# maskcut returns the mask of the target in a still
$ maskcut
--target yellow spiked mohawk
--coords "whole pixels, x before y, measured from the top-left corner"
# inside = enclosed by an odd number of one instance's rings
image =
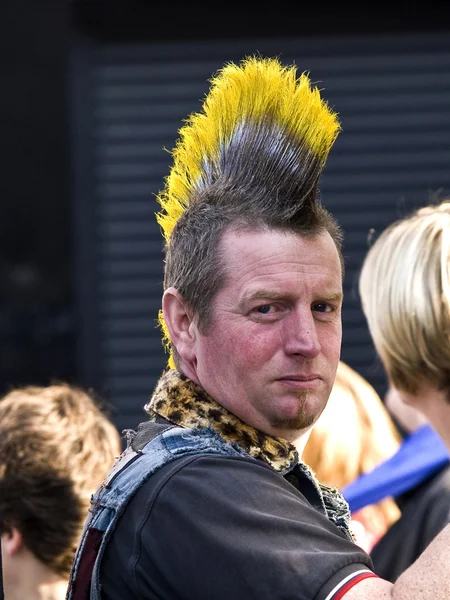
[[[218,200],[212,198],[211,190],[222,180],[229,190],[256,186],[265,198],[265,206],[260,205],[258,215],[270,209],[274,215],[277,210],[290,211],[290,217],[308,203],[316,202],[316,188],[328,154],[340,130],[338,117],[321,98],[319,90],[312,87],[309,77],[304,73],[298,76],[296,66],[283,66],[278,59],[250,56],[243,59],[239,65],[229,62],[210,80],[211,87],[203,102],[201,112],[190,115],[179,132],[179,138],[172,152],[173,163],[164,188],[157,197],[161,210],[156,217],[168,246],[174,227],[188,208],[200,203],[219,204]],[[167,328],[160,311],[159,322],[163,331],[163,342],[166,347],[170,344]],[[258,161],[261,169],[255,178],[255,165]],[[171,355],[168,366],[175,366]],[[242,193],[231,196],[242,198]]]

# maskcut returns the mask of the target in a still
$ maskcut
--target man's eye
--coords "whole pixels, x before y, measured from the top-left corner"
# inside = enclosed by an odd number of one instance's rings
[[[271,304],[266,304],[264,305],[258,306],[256,310],[261,314],[267,314],[271,312],[272,306]]]
[[[313,307],[316,312],[330,312],[332,309],[330,305],[326,303],[317,303],[319,304],[315,304],[314,307]]]

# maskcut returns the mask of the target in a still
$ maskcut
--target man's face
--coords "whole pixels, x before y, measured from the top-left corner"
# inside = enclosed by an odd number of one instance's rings
[[[306,237],[275,230],[237,232],[230,230],[223,235],[220,248],[227,275],[225,284],[214,298],[211,324],[203,336],[195,327],[195,373],[199,384],[222,405],[246,422],[259,430],[294,441],[302,431],[312,425],[325,407],[334,379],[340,355],[342,287],[340,259],[335,245],[328,232]]]

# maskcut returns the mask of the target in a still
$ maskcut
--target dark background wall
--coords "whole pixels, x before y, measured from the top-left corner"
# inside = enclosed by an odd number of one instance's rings
[[[362,44],[374,36],[385,36],[390,45],[385,56],[392,56],[396,36],[436,33],[441,43],[425,48],[428,58],[423,75],[426,79],[433,51],[441,61],[446,58],[442,48],[448,31],[450,41],[449,10],[437,3],[392,3],[388,8],[378,4],[372,8],[353,3],[280,6],[270,14],[241,3],[238,14],[228,8],[214,14],[194,6],[151,6],[150,3],[90,1],[90,2],[6,1],[0,6],[2,175],[0,179],[0,393],[17,383],[46,383],[59,378],[94,387],[111,402],[118,427],[134,425],[154,379],[166,360],[156,339],[153,317],[156,307],[138,285],[134,297],[110,294],[125,285],[116,270],[113,278],[108,270],[128,268],[133,251],[130,239],[122,237],[134,207],[136,219],[148,218],[153,209],[134,194],[141,184],[144,196],[157,192],[168,165],[168,156],[162,152],[152,155],[148,170],[160,166],[150,183],[136,170],[136,162],[121,162],[122,168],[134,168],[134,188],[121,203],[108,197],[115,161],[101,161],[97,149],[108,154],[123,146],[123,136],[110,112],[116,106],[97,95],[123,87],[123,65],[133,62],[147,69],[162,69],[175,62],[167,60],[167,51],[186,58],[197,88],[181,95],[179,105],[170,117],[151,124],[154,148],[170,147],[177,130],[174,127],[206,90],[206,76],[221,63],[229,49],[257,47],[257,40],[269,41],[270,49],[287,48],[293,55],[296,41],[309,49],[312,63],[339,108],[339,77],[319,61],[325,56],[324,40],[333,38],[333,45],[357,35]],[[398,168],[411,173],[411,185],[398,184],[394,195],[384,196],[393,217],[436,189],[446,172],[446,121],[440,141],[435,136],[440,123],[434,123],[433,135],[423,147],[432,147],[444,157],[438,167],[419,154],[424,149],[419,146],[415,166],[392,162],[392,175]],[[383,392],[383,374],[369,348],[364,324],[347,345],[358,343],[367,349],[360,362],[344,349],[344,358],[349,358]],[[347,198],[346,216],[342,217],[349,231],[355,224],[355,214],[371,210],[377,187],[362,206],[358,190],[347,193],[343,182],[340,196]],[[142,265],[160,265],[160,242],[141,239],[140,259],[132,261],[137,272]],[[139,336],[124,336],[119,327],[129,328],[134,321],[123,318],[123,310],[148,315],[145,327],[139,325]],[[324,197],[333,203],[332,177],[341,172],[339,145],[334,163],[330,163],[330,184],[324,179]],[[358,129],[357,93],[353,110],[345,114],[344,130]],[[413,177],[425,164],[433,174],[428,183]],[[446,63],[435,72],[436,81],[445,92]],[[355,178],[364,176],[364,165],[355,159]],[[361,78],[374,67],[360,59]],[[405,122],[402,130],[407,144],[408,132],[418,124]],[[411,72],[414,70],[414,59],[408,68],[408,47],[404,47],[403,62]],[[109,120],[98,120],[98,109],[106,109]],[[158,76],[167,85],[171,84],[170,71]],[[150,155],[145,148],[140,162],[145,165]],[[158,125],[165,122],[166,130],[158,137]],[[138,272],[135,281],[145,281],[145,272]],[[154,285],[158,285],[158,266],[154,267]],[[358,268],[356,255],[351,258],[354,273]],[[360,181],[360,191],[374,182]],[[173,70],[174,82],[180,79],[180,70]],[[347,283],[350,301],[354,282]],[[423,85],[432,92],[433,80]],[[341,51],[350,56],[353,46]],[[122,146],[113,137],[122,135]],[[206,47],[212,55],[200,54]],[[395,82],[396,75],[392,68],[390,77]],[[121,252],[129,252],[124,262]],[[117,191],[118,172],[114,172]]]
[[[76,380],[75,365],[75,335],[73,319],[72,238],[70,191],[69,185],[70,159],[68,142],[66,81],[67,75],[68,7],[63,3],[19,0],[0,3],[0,118],[1,122],[0,155],[0,391],[5,391],[12,385],[24,383],[47,383],[51,377]]]

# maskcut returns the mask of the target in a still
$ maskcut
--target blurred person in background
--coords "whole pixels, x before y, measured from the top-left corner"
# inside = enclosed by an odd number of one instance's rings
[[[338,366],[335,382],[326,407],[314,427],[304,450],[303,459],[313,470],[320,482],[341,490],[354,481],[361,475],[368,472],[395,454],[400,446],[402,437],[379,396],[371,384],[347,364],[341,361]],[[368,552],[379,539],[400,516],[400,511],[393,498],[384,498],[379,503],[367,505],[358,511],[352,512],[352,529],[356,542]]]
[[[391,481],[384,484],[394,495],[409,492],[400,503],[410,501],[408,515],[403,505],[403,518],[386,538],[373,551],[379,570],[386,568],[390,579],[395,580],[402,568],[407,566],[449,520],[449,483],[447,471],[448,453],[450,449],[450,203],[448,199],[416,210],[411,215],[395,221],[378,237],[370,249],[362,267],[359,286],[363,308],[375,346],[385,368],[390,384],[387,402],[404,428],[419,426],[405,441],[398,455],[386,463],[387,468],[374,473],[381,479],[383,474],[389,473]],[[399,401],[420,412],[427,423],[420,419],[415,422],[398,410]],[[399,553],[401,536],[409,539],[410,549],[403,558]],[[436,513],[432,513],[428,504],[435,496],[438,501]],[[395,560],[395,569],[389,564],[388,551]],[[414,490],[413,484],[423,483],[424,487]],[[408,480],[414,474],[415,480]]]
[[[363,308],[375,346],[386,370],[390,383],[398,392],[403,402],[419,410],[426,418],[450,450],[450,200],[445,200],[440,203],[419,209],[410,216],[394,222],[381,234],[370,249],[363,264],[360,280],[360,291]]]
[[[46,387],[28,386],[12,390],[0,400],[0,528],[5,600],[63,600],[65,596],[70,568],[92,494],[120,452],[120,435],[98,402],[82,389],[63,383]]]

